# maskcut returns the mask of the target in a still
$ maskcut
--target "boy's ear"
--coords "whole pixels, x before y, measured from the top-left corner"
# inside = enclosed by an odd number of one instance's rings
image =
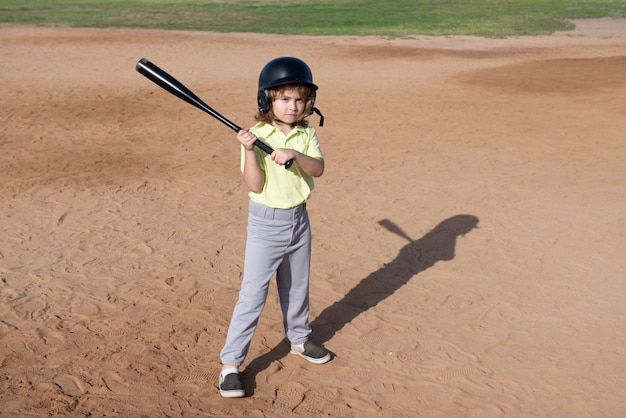
[[[257,95],[258,109],[260,114],[266,114],[269,112],[270,106],[270,98],[269,91],[266,89],[259,89]]]

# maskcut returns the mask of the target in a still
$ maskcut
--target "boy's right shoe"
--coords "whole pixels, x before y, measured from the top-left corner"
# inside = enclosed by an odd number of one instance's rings
[[[302,357],[308,361],[315,364],[322,364],[326,363],[331,360],[331,354],[322,346],[314,343],[310,341],[304,342],[303,348],[295,345],[291,345],[290,353]]]
[[[220,396],[227,398],[239,398],[245,396],[245,392],[242,384],[240,380],[239,373],[230,373],[223,377],[220,372],[219,379],[219,384]]]

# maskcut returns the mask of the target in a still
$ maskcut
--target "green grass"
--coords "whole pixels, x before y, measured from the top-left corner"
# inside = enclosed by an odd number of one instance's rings
[[[417,35],[472,35],[490,37],[549,34],[555,31],[571,29],[568,19],[572,19],[626,16],[626,0],[381,0],[287,0],[283,1],[273,0],[207,1],[159,0],[148,1],[100,0],[0,0],[0,23],[74,26],[84,27],[145,28],[156,29],[322,35],[375,35],[395,37]]]

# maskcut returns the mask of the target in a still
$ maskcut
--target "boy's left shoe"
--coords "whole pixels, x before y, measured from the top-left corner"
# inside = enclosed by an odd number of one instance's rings
[[[219,387],[220,395],[225,398],[240,398],[245,396],[245,392],[241,383],[239,373],[230,373],[225,376],[223,376],[220,372],[218,385]]]
[[[304,349],[294,345],[291,345],[290,353],[293,354],[298,355],[303,358],[312,363],[317,364],[322,364],[326,363],[331,360],[331,354],[322,346],[316,344],[310,341],[304,342]]]

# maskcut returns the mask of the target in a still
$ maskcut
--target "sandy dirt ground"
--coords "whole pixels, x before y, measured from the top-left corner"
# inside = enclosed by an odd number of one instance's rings
[[[11,417],[78,416],[136,417],[176,416],[497,417],[503,416],[626,417],[626,25],[622,19],[577,22],[578,30],[546,36],[499,39],[460,37],[359,38],[0,26],[0,415]],[[135,63],[144,56],[176,76],[213,107],[243,127],[253,124],[258,74],[265,62],[280,55],[296,55],[309,63],[320,87],[317,104],[327,119],[318,131],[328,166],[309,203],[314,238],[311,292],[313,336],[335,354],[331,362],[317,367],[287,353],[275,287],[271,291],[242,374],[248,395],[241,399],[222,399],[217,390],[219,355],[241,280],[248,198],[239,173],[239,146],[231,130],[158,87],[135,71]]]

